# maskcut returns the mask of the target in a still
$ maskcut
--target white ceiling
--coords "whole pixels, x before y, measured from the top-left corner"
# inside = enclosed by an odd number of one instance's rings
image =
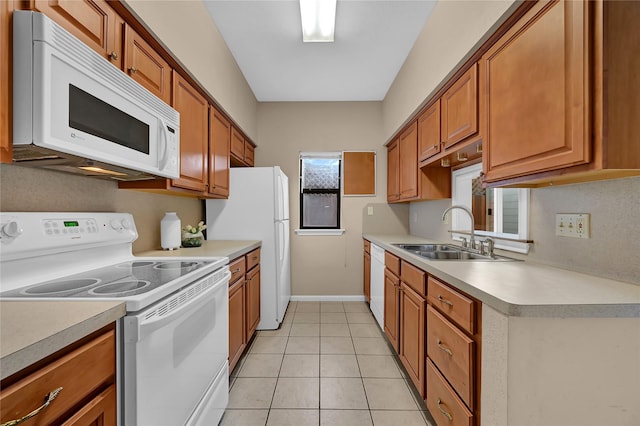
[[[337,0],[335,43],[303,43],[298,0],[203,0],[258,101],[377,101],[383,99],[410,51],[435,4],[435,0]]]

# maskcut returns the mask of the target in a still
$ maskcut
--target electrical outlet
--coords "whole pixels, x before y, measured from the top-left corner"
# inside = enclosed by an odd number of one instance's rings
[[[557,236],[571,237],[576,238],[590,238],[590,214],[586,213],[581,214],[575,213],[577,214],[556,214],[555,232]]]
[[[374,214],[374,210],[373,206],[368,206],[367,209],[367,213],[369,216],[373,216]]]
[[[413,223],[417,223],[418,215],[417,217],[417,212],[413,212],[412,217],[412,221]]]

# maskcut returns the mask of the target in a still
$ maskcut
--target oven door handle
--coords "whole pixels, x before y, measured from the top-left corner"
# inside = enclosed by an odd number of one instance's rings
[[[153,312],[159,310],[158,305],[151,309],[132,316],[127,316],[123,319],[135,327],[125,327],[125,338],[127,342],[136,342],[142,340],[147,336],[164,325],[181,317],[194,312],[199,308],[214,299],[221,288],[228,290],[228,283],[231,276],[230,272],[226,271],[223,278],[221,279],[210,288],[164,315],[154,315]],[[168,298],[165,303],[169,305],[171,300],[175,299],[179,299],[185,290]],[[226,293],[225,299],[229,297]]]

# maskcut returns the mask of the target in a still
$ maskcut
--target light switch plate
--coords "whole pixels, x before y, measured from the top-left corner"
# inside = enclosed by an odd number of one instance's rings
[[[590,214],[584,213],[579,214],[577,213],[572,214],[566,213],[556,213],[555,234],[558,236],[578,238],[590,238]]]
[[[374,215],[374,211],[373,206],[368,206],[367,209],[367,213],[369,216],[373,216]]]

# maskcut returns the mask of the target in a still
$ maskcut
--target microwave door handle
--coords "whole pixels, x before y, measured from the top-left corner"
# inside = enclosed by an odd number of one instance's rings
[[[168,152],[167,154],[168,146],[167,140],[168,138],[167,134],[168,130],[167,127],[163,120],[160,119],[160,133],[161,131],[160,146],[161,155],[159,158],[159,169],[164,171],[168,158]]]

